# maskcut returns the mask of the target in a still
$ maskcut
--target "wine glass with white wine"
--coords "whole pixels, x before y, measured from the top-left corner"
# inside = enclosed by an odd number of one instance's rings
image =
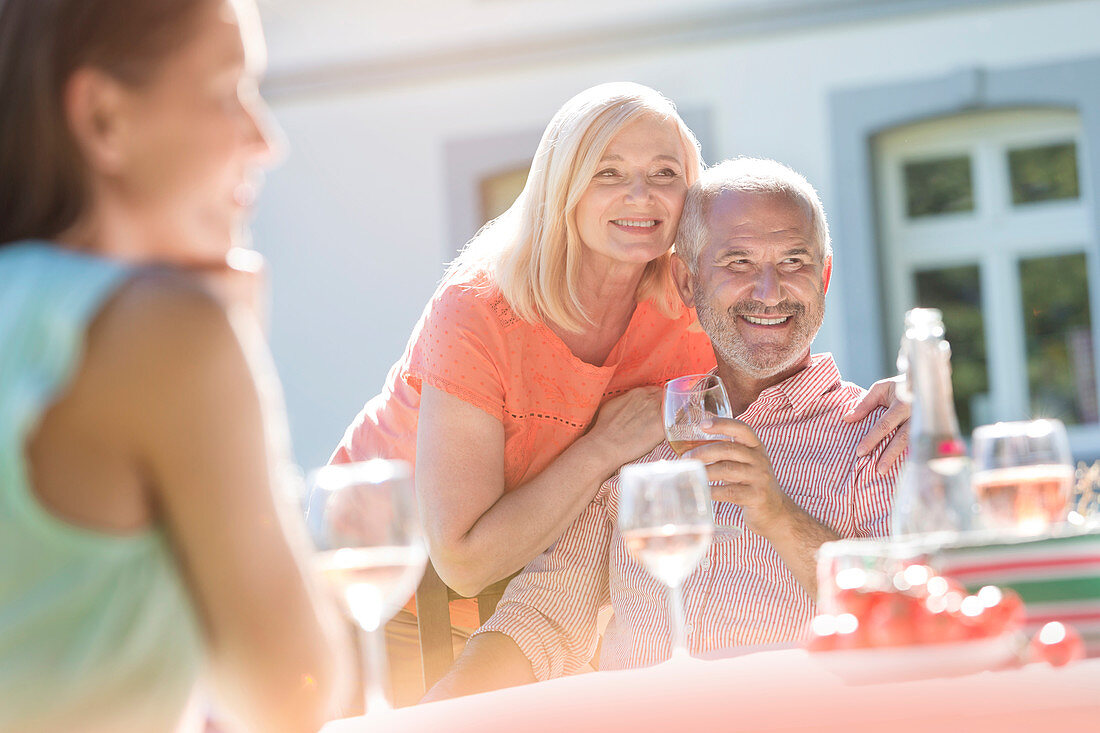
[[[701,423],[712,418],[733,418],[732,409],[723,381],[715,374],[694,374],[680,377],[666,382],[664,390],[663,414],[666,437],[670,446],[679,456],[701,445],[728,439],[724,436],[705,432]],[[716,534],[736,537],[743,531],[740,527],[724,524],[716,524]]]
[[[705,469],[702,463],[696,460],[676,460],[627,465],[621,469],[618,526],[628,551],[655,577],[669,587],[671,650],[672,657],[688,656],[684,637],[684,616],[681,586],[708,550],[714,531],[712,505]]]
[[[973,488],[982,509],[983,522],[990,528],[1037,532],[1066,519],[1070,494],[1074,479],[1074,468],[1065,426],[1054,418],[978,426],[973,432],[972,449],[974,459]]]
[[[404,461],[377,460],[326,466],[313,473],[306,508],[306,521],[317,552],[315,563],[324,580],[334,589],[361,630],[366,706],[368,712],[390,709],[386,695],[388,677],[383,626],[414,593],[426,566],[427,554],[417,514],[410,468]]]

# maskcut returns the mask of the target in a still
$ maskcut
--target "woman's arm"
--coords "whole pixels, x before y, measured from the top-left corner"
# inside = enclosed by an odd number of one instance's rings
[[[224,309],[196,287],[180,286],[174,279],[157,277],[158,283],[135,283],[125,297],[127,344],[131,344],[127,381],[119,411],[131,428],[136,460],[143,466],[157,515],[163,520],[202,620],[218,697],[251,729],[274,731],[314,730],[337,713],[332,699],[349,669],[343,662],[343,651],[352,645],[340,637],[340,626],[333,608],[315,590],[303,564],[305,545],[300,518],[290,514],[276,488],[285,465],[279,444],[285,425],[269,399],[277,381],[263,358],[262,339],[245,324],[231,324]]]
[[[419,507],[434,565],[443,581],[463,595],[473,596],[486,586],[518,570],[553,543],[586,506],[600,487],[620,466],[650,451],[663,437],[660,387],[640,387],[603,404],[590,431],[575,441],[536,477],[506,494],[504,490],[504,428],[500,421],[457,397],[425,384],[422,389],[418,426],[416,480]]]

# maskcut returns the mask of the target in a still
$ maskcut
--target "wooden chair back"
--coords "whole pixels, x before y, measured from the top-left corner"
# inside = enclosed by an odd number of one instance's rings
[[[464,598],[446,585],[440,578],[429,560],[416,594],[416,609],[425,691],[429,689],[444,676],[454,662],[454,656],[449,605],[450,601]],[[489,586],[476,596],[480,623],[485,623],[494,611],[513,575]]]

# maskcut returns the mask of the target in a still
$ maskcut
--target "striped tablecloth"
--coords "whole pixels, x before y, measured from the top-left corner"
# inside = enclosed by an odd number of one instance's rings
[[[1100,530],[1080,533],[1070,531],[1051,536],[977,544],[961,540],[929,553],[929,564],[944,575],[956,579],[971,591],[987,584],[1014,589],[1025,603],[1025,631],[1032,634],[1045,623],[1055,621],[1071,624],[1084,638],[1089,656],[1100,656]]]

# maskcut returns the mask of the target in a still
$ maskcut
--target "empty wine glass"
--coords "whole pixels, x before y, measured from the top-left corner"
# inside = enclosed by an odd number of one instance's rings
[[[317,551],[316,565],[323,578],[334,588],[361,630],[365,693],[367,712],[391,708],[386,696],[388,677],[383,626],[413,594],[424,571],[427,554],[417,514],[410,469],[405,462],[376,459],[366,462],[330,465],[313,472],[310,483],[312,487],[306,503],[306,522]]]
[[[996,423],[977,427],[973,432],[972,449],[974,461],[973,485],[975,494],[981,505],[983,520],[988,527],[1037,531],[1066,518],[1070,492],[1074,479],[1074,470],[1065,427],[1060,421],[1051,419]]]
[[[622,468],[618,512],[618,526],[628,551],[654,576],[669,587],[671,650],[672,656],[688,656],[684,638],[684,622],[681,586],[709,548],[714,530],[712,510],[706,474],[702,463],[696,460],[677,460],[627,465]]]
[[[706,433],[701,426],[702,422],[714,417],[733,418],[731,405],[723,383],[716,374],[696,374],[679,377],[666,383],[664,391],[664,421],[666,437],[672,450],[681,456],[688,451],[704,444],[728,439],[723,436]],[[718,523],[716,533],[735,536],[742,532],[742,528]]]

